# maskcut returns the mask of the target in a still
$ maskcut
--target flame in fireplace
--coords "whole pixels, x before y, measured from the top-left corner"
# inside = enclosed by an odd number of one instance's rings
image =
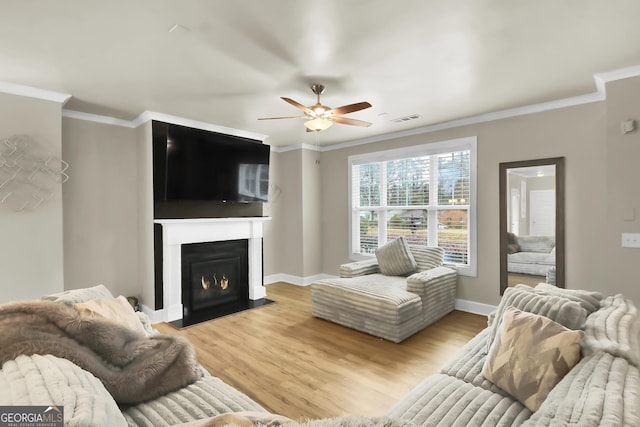
[[[229,284],[229,280],[225,273],[222,274],[222,278],[218,281],[217,273],[213,273],[212,280],[213,278],[213,286],[216,287],[219,285],[222,290],[228,289]],[[201,285],[202,289],[207,290],[211,287],[211,281],[206,279],[203,274],[201,277]]]

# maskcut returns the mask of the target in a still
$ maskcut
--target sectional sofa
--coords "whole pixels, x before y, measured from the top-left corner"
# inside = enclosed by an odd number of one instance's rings
[[[364,415],[307,421],[308,426],[539,426],[558,425],[592,426],[605,425],[640,426],[640,378],[638,370],[640,359],[640,326],[635,305],[620,295],[606,297],[594,292],[560,289],[542,283],[536,289],[522,286],[507,289],[497,309],[489,318],[489,326],[475,337],[437,374],[428,377],[411,392],[395,404],[385,417],[369,418]],[[173,357],[178,354],[191,375],[189,383],[155,397],[139,402],[125,390],[125,404],[112,396],[122,394],[121,383],[115,383],[109,374],[100,380],[82,367],[88,362],[81,358],[74,361],[50,354],[33,354],[28,351],[14,357],[7,355],[14,342],[21,342],[21,330],[28,334],[30,322],[38,323],[40,317],[51,318],[52,330],[64,330],[73,336],[87,328],[97,328],[96,340],[124,337],[124,345],[142,352],[164,347],[163,336],[154,331],[143,314],[125,310],[121,298],[114,298],[105,287],[100,286],[47,297],[46,301],[0,305],[2,369],[0,373],[0,405],[58,405],[64,408],[65,424],[75,426],[141,426],[296,425],[296,421],[272,414],[246,395],[207,373],[195,361],[188,347],[178,341],[170,344],[183,350],[166,353]],[[130,368],[126,361],[118,360],[115,374]],[[20,310],[28,311],[18,325],[11,321]],[[149,381],[160,389],[168,385],[150,375]],[[128,378],[132,384],[149,373],[141,372]],[[535,380],[546,387],[529,387]],[[516,352],[532,346],[536,351]],[[12,342],[4,338],[13,334]],[[109,329],[100,329],[107,322]]]

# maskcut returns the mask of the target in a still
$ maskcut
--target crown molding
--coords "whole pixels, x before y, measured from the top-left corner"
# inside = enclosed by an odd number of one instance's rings
[[[581,105],[606,100],[606,83],[640,76],[640,65],[594,74],[596,91],[592,93],[531,105],[498,111],[402,131],[355,140],[323,147],[307,144],[298,144],[285,146],[271,147],[272,151],[279,153],[302,149],[322,152],[336,150],[393,139],[482,123],[558,109]],[[71,110],[63,109],[61,114],[65,117],[130,128],[135,128],[151,120],[156,120],[258,140],[264,143],[268,139],[268,135],[235,129],[157,112],[145,111],[135,119],[130,121],[107,116],[98,115]],[[0,81],[0,92],[57,102],[64,106],[72,95],[16,84]]]
[[[390,133],[373,137],[349,141],[320,148],[321,152],[337,150],[361,145],[409,136],[434,132],[442,130],[477,124],[525,115],[597,102],[606,100],[606,83],[640,76],[640,65],[625,68],[602,73],[598,73],[593,76],[597,90],[592,93],[541,103],[483,114],[403,131]]]
[[[622,80],[627,78],[631,78],[640,76],[640,65],[636,65],[638,66],[633,66],[601,73],[594,74],[594,77],[596,80],[601,79],[603,83],[605,83],[618,80]]]
[[[105,124],[129,128],[133,128],[137,127],[134,122],[122,119],[112,117],[87,113],[73,110],[63,109],[62,114],[63,117],[71,118],[75,119],[88,121]]]
[[[115,118],[108,116],[98,115],[71,110],[64,109],[62,113],[63,117],[65,117],[130,128],[136,128],[143,124],[153,120],[161,121],[219,133],[257,140],[264,142],[268,137],[268,135],[260,134],[212,124],[157,112],[149,111],[145,111],[133,120],[127,120]]]
[[[190,119],[152,111],[145,111],[137,117],[137,118],[131,122],[137,127],[144,123],[153,120],[161,121],[165,122],[219,133],[257,140],[264,142],[268,137],[268,135],[236,129]]]
[[[297,150],[303,150],[301,149],[312,151],[316,151],[320,152],[324,150],[316,145],[305,144],[301,143],[301,144],[290,145],[284,146],[272,146],[271,151],[273,152],[280,153]]]
[[[8,94],[21,96],[55,102],[64,106],[71,97],[72,95],[64,93],[53,91],[17,84],[0,81],[0,92]]]
[[[454,128],[483,123],[552,110],[602,101],[606,99],[605,93],[597,92],[593,93],[567,98],[494,112],[479,115],[421,127],[407,130],[380,135],[327,146],[320,149],[322,152],[342,149],[377,142],[404,137],[428,133]]]

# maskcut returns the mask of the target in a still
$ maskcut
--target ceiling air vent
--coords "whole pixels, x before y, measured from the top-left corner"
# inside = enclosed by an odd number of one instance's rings
[[[418,119],[422,117],[418,114],[412,114],[410,115],[394,119],[391,120],[391,122],[396,123],[403,123],[409,121]]]

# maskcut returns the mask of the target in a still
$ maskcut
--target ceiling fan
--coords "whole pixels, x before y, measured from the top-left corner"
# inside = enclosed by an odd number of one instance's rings
[[[304,112],[304,116],[270,117],[257,119],[260,120],[274,120],[281,119],[302,118],[307,120],[304,124],[308,132],[315,131],[320,131],[328,129],[334,122],[337,123],[358,126],[367,127],[372,124],[365,121],[341,117],[345,114],[362,110],[371,107],[371,104],[367,102],[361,102],[342,106],[335,108],[331,108],[320,103],[320,95],[325,91],[325,86],[320,84],[312,84],[311,89],[317,96],[317,100],[316,104],[308,107],[303,105],[292,99],[285,97],[280,98]]]

